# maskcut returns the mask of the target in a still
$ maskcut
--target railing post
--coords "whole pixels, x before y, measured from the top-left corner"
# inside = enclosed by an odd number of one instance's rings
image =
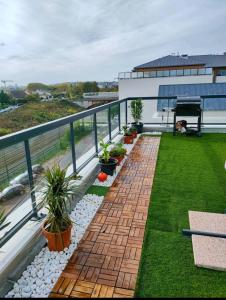
[[[74,129],[73,122],[70,122],[70,137],[71,149],[72,159],[73,169],[73,173],[76,174],[76,159],[75,144],[75,134]]]
[[[30,193],[31,197],[32,207],[33,213],[35,218],[38,218],[37,207],[36,199],[35,195],[34,186],[33,173],[32,168],[32,164],[30,151],[29,142],[28,140],[25,140],[24,143],[26,159],[28,175],[29,184],[30,188]]]
[[[98,157],[98,144],[97,129],[97,116],[95,112],[94,115],[94,121],[93,119],[94,132],[95,146],[96,154]]]
[[[125,123],[126,126],[128,122],[128,114],[127,103],[127,99],[125,102],[125,121],[126,125]]]
[[[108,121],[109,135],[109,139],[111,142],[111,137],[112,139],[111,134],[111,108],[109,105],[108,112]]]
[[[119,129],[119,133],[121,130],[121,107],[119,102],[118,107],[118,119]]]

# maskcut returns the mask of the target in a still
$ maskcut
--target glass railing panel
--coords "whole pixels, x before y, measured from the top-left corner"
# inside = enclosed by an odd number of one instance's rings
[[[0,207],[4,210],[7,217],[7,221],[11,224],[0,232],[0,238],[13,227],[21,220],[30,212],[32,211],[32,207],[30,199],[30,189],[27,170],[27,166],[25,152],[24,143],[22,142],[16,144],[0,150]]]
[[[137,73],[138,74],[139,73],[135,72],[131,72],[131,75],[133,79],[138,77]]]
[[[109,139],[109,134],[108,117],[108,109],[106,109],[102,111],[97,113],[96,115],[97,117],[97,137],[99,143],[102,138],[104,141],[108,141]]]
[[[75,122],[74,121],[75,142],[75,148],[77,163],[77,167],[79,167],[87,160],[93,155],[95,154],[95,138],[94,123],[94,119],[93,115],[91,115]]]
[[[131,77],[131,72],[125,72],[124,75],[125,80],[126,79],[130,79]]]
[[[113,135],[118,131],[119,125],[119,105],[117,104],[112,106],[111,107],[111,127],[112,135]]]
[[[126,123],[125,108],[125,103],[127,102],[124,102],[120,103],[120,115],[121,129]]]
[[[211,123],[209,124],[214,124],[218,125],[222,123],[226,124],[226,98],[212,98],[208,99],[204,99],[203,102],[203,123],[206,124]]]
[[[143,109],[141,122],[148,124],[154,127],[155,124],[164,126],[168,125],[173,122],[173,114],[172,110],[173,106],[173,101],[171,100],[163,100],[151,99],[149,100],[142,100],[143,105]],[[134,122],[131,111],[131,101],[128,101],[128,123]]]
[[[43,178],[46,170],[48,169],[52,169],[54,165],[59,165],[63,169],[67,169],[67,173],[68,175],[73,172],[72,163],[72,158],[70,142],[70,128],[69,123],[68,125],[62,126],[56,129],[47,132],[35,137],[29,140],[31,157],[32,164],[33,170],[34,182],[34,186],[37,204],[39,204],[42,198],[42,192],[44,184]]]

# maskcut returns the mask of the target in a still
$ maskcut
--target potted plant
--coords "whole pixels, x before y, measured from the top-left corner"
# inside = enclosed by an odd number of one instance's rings
[[[134,139],[137,138],[137,129],[133,124],[133,127],[132,125],[130,129],[129,129],[132,134],[132,135]]]
[[[128,127],[125,125],[124,127],[123,125],[124,136],[123,138],[124,144],[133,144],[133,136]]]
[[[118,143],[111,149],[110,154],[110,156],[118,161],[118,164],[116,165],[120,165],[121,161],[123,160],[125,155],[127,151],[123,146],[123,144],[122,143]]]
[[[143,129],[143,123],[139,121],[142,119],[143,104],[141,99],[131,100],[131,114],[134,120],[135,121],[131,124],[137,129],[137,133],[142,133]]]
[[[103,140],[100,143],[101,148],[102,146],[102,153],[99,158],[99,160],[101,171],[102,172],[106,173],[108,175],[113,176],[115,170],[118,162],[116,159],[110,157],[110,153],[108,149],[109,145],[110,146],[108,143],[104,143]]]
[[[72,180],[74,179],[74,175],[67,177],[66,174],[66,169],[61,169],[57,164],[51,169],[47,169],[44,175],[44,181],[45,185],[43,191],[43,203],[46,207],[48,211],[47,217],[42,227],[42,231],[48,242],[48,247],[50,251],[61,251],[69,246],[71,242],[71,238],[72,222],[68,213],[71,197],[75,190],[72,185]]]

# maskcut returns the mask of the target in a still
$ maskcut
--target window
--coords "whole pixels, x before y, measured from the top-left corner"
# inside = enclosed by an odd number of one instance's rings
[[[195,69],[191,69],[191,75],[197,75],[197,71],[199,70]]]
[[[157,71],[157,77],[163,77],[163,72],[165,71]]]
[[[183,69],[180,69],[176,70],[176,75],[179,76],[183,76]]]
[[[156,77],[157,76],[156,71],[151,71],[150,73],[150,77]]]
[[[176,76],[176,70],[170,70],[170,76]]]
[[[198,69],[198,75],[205,75],[206,73],[205,72],[205,68],[200,68],[202,69]]]
[[[212,68],[206,68],[205,70],[207,75],[212,75]]]
[[[151,73],[150,75],[151,72],[144,72],[144,77],[147,78],[151,77]]]
[[[190,76],[191,74],[191,70],[189,69],[184,69],[184,76]]]
[[[219,70],[217,75],[220,76],[226,76],[226,70]]]
[[[164,72],[163,70],[163,76],[165,77],[169,77],[169,70],[165,70]]]

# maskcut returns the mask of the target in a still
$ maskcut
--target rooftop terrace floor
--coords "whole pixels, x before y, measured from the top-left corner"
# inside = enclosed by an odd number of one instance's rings
[[[71,297],[133,297],[136,285],[137,276],[139,265],[150,198],[151,190],[156,164],[160,138],[141,137],[138,141],[114,182],[107,193],[101,206],[87,230],[65,269],[62,273],[51,294],[50,297],[58,297],[62,296]]]

